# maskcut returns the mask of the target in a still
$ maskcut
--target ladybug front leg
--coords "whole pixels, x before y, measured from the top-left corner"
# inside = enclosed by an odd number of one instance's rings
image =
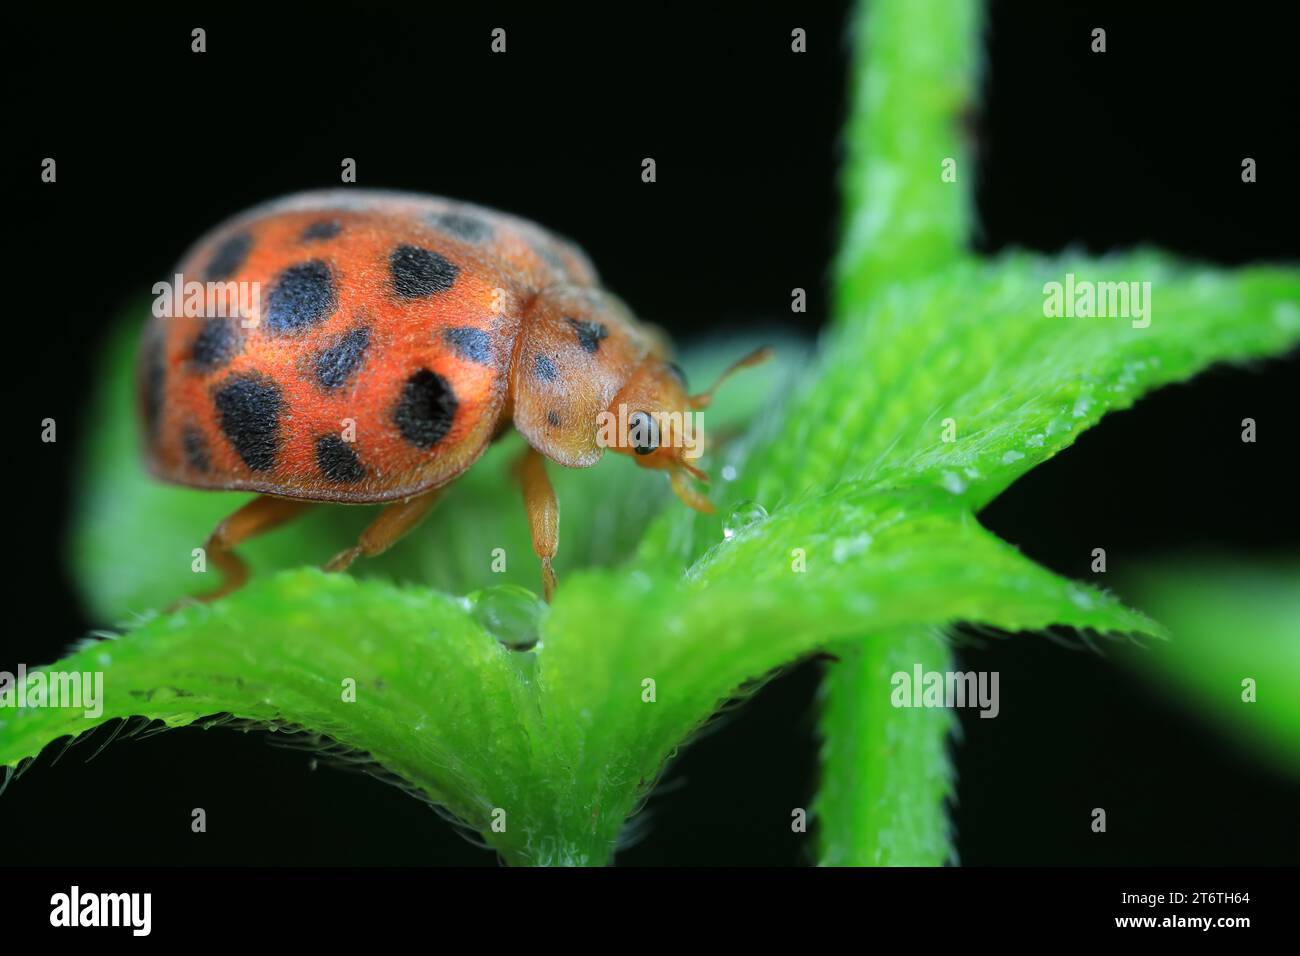
[[[248,577],[247,565],[232,549],[251,538],[271,530],[298,516],[306,510],[314,506],[315,502],[264,495],[259,495],[223,520],[211,534],[205,546],[206,558],[219,569],[223,576],[223,583],[213,591],[197,596],[193,600],[208,602],[224,596],[243,586]]]
[[[385,551],[411,530],[425,517],[444,490],[439,487],[389,505],[364,529],[356,545],[339,553],[324,566],[324,570],[331,572],[342,571],[348,568],[356,558],[363,556],[372,557]]]
[[[521,485],[535,553],[541,560],[545,601],[549,603],[552,599],[556,583],[552,561],[558,549],[559,531],[559,504],[544,466],[545,459],[536,449],[529,447],[514,465],[514,473]]]

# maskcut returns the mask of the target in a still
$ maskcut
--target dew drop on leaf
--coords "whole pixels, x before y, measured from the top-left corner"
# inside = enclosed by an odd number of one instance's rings
[[[739,503],[732,509],[724,523],[723,532],[725,539],[730,539],[740,532],[767,519],[768,513],[763,507],[755,502],[747,500]]]
[[[504,645],[515,650],[531,650],[539,642],[541,621],[547,609],[545,603],[531,591],[518,585],[508,584],[484,589],[469,595],[472,619]]]
[[[854,537],[848,538],[841,537],[834,540],[832,547],[832,559],[836,564],[840,564],[867,551],[873,540],[871,534],[863,533]]]
[[[1072,585],[1069,589],[1068,593],[1071,600],[1075,605],[1084,610],[1090,610],[1097,606],[1092,594],[1081,588]]]
[[[1273,320],[1278,327],[1285,330],[1291,330],[1300,329],[1300,307],[1294,301],[1284,300],[1275,304],[1273,314]]]

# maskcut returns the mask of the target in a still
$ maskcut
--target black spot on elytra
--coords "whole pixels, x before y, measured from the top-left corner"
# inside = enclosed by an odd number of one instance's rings
[[[300,238],[303,242],[321,241],[331,239],[338,235],[341,230],[341,224],[336,220],[321,220],[310,224],[303,231]]]
[[[364,477],[365,471],[351,445],[336,434],[327,434],[318,439],[316,445],[316,460],[321,473],[329,480],[348,483],[356,482]]]
[[[160,423],[165,386],[166,375],[163,337],[156,331],[151,331],[144,345],[142,374],[143,382],[143,409],[147,433],[151,440],[156,439]]]
[[[255,374],[228,378],[214,393],[214,402],[218,411],[221,428],[245,464],[253,471],[265,471],[273,468],[279,447],[279,416],[283,404],[279,387],[271,379]]]
[[[337,299],[333,279],[328,265],[320,260],[310,260],[286,269],[279,274],[269,295],[265,315],[266,325],[270,332],[280,334],[297,332],[315,325],[327,318],[337,307]]]
[[[445,328],[443,335],[444,341],[453,347],[456,353],[461,359],[485,365],[492,364],[491,336],[486,331],[472,327]]]
[[[547,411],[547,421],[550,426],[558,428],[561,424],[561,419],[558,413],[553,410]]]
[[[574,330],[583,349],[590,354],[595,354],[600,346],[600,342],[608,336],[608,328],[601,323],[566,317],[566,321]]]
[[[541,379],[548,382],[554,381],[558,376],[558,370],[554,362],[546,355],[539,354],[535,356],[534,367],[535,374]]]
[[[201,472],[208,472],[211,466],[206,439],[197,428],[189,425],[184,432],[182,442],[187,461],[192,468]]]
[[[492,238],[493,230],[491,225],[479,217],[462,213],[449,212],[432,214],[427,218],[431,225],[450,234],[455,237],[470,243],[482,243]]]
[[[459,274],[459,268],[438,253],[417,246],[403,245],[393,250],[389,258],[389,264],[395,291],[401,298],[421,298],[443,292],[451,288]]]
[[[405,439],[421,449],[428,450],[438,443],[450,430],[459,403],[449,381],[429,369],[421,369],[406,381],[393,415],[393,419]]]
[[[203,327],[194,340],[191,351],[191,363],[200,372],[210,372],[225,366],[243,347],[243,338],[237,328],[234,320],[222,318],[211,318],[204,321]]]
[[[317,381],[325,388],[332,389],[342,386],[363,362],[370,342],[370,332],[368,328],[361,327],[351,330],[334,344],[317,352],[314,361],[314,370]]]
[[[555,270],[562,272],[568,271],[565,261],[558,251],[548,244],[539,243],[533,246],[533,250],[546,265]]]
[[[217,248],[204,271],[204,281],[217,281],[226,279],[237,271],[244,263],[252,247],[252,237],[247,233],[238,233],[224,240]]]

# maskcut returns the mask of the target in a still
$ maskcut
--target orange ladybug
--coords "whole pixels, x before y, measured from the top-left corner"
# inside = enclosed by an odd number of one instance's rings
[[[232,549],[320,502],[389,503],[352,546],[324,565],[342,571],[358,557],[383,552],[425,517],[440,493],[512,424],[530,446],[515,464],[548,601],[553,593],[559,510],[542,458],[570,467],[593,466],[607,447],[667,473],[676,495],[692,508],[709,512],[711,503],[690,482],[707,477],[690,463],[691,414],[709,405],[714,389],[691,397],[660,333],[634,319],[622,303],[600,287],[595,268],[578,247],[526,220],[461,202],[416,194],[348,189],[302,193],[256,207],[222,224],[194,245],[177,268],[174,295],[164,282],[142,340],[137,378],[148,469],[161,480],[201,488],[252,491],[260,495],[221,522],[207,541],[207,556],[224,574],[223,584],[203,600],[227,594],[247,581],[247,567]],[[763,348],[733,365],[723,376],[768,357]]]

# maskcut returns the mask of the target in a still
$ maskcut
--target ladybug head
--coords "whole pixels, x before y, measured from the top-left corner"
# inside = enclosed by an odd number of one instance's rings
[[[644,359],[616,397],[606,416],[613,433],[607,447],[630,456],[641,466],[667,471],[675,494],[689,507],[705,513],[714,512],[713,504],[690,481],[691,477],[707,483],[708,475],[692,463],[703,454],[705,443],[702,411],[709,406],[718,387],[736,370],[764,362],[773,352],[765,346],[746,356],[725,370],[709,390],[689,396],[683,372],[674,364],[654,356]]]

